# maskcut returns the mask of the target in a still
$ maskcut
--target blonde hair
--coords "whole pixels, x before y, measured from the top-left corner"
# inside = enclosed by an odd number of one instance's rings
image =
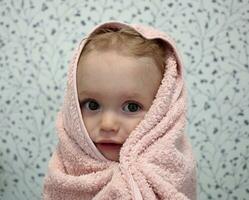
[[[120,52],[125,55],[139,57],[151,57],[155,62],[157,66],[163,75],[164,73],[166,61],[168,57],[172,51],[170,46],[165,44],[161,39],[152,39],[150,40],[143,37],[143,36],[133,29],[128,27],[124,27],[120,29],[114,28],[104,28],[97,31],[92,34],[88,37],[83,50],[81,53],[81,57],[85,56],[90,52],[94,50],[104,50],[113,49],[118,51],[116,52]]]

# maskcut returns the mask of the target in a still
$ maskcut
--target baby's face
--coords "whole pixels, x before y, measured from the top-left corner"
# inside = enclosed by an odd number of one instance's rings
[[[90,137],[98,149],[108,160],[119,161],[119,153],[122,145],[134,129],[143,118],[145,114],[149,109],[159,87],[162,77],[162,75],[152,58],[146,57],[129,57],[118,53],[114,50],[109,50],[105,51],[92,51],[79,61],[77,72],[77,89],[83,120]],[[117,142],[120,145],[103,144],[105,139],[109,143]]]

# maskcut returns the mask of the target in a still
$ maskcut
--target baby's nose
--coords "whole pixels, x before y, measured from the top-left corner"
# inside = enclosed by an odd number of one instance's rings
[[[106,112],[104,112],[101,119],[101,128],[100,126],[101,131],[106,132],[117,132],[119,128],[118,118],[117,114],[113,113],[115,112],[108,111]]]

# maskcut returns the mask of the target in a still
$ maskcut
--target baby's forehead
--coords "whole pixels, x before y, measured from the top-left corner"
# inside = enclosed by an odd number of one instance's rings
[[[124,56],[115,51],[103,52],[99,52],[95,51],[97,52],[92,52],[87,55],[83,57],[82,62],[79,63],[80,70],[78,70],[77,75],[77,84],[81,89],[88,88],[92,91],[96,90],[107,91],[116,91],[124,89],[124,91],[135,91],[136,89],[141,90],[147,90],[151,87],[153,87],[159,83],[162,77],[160,71],[154,63],[152,58],[146,57],[138,57],[140,58]]]

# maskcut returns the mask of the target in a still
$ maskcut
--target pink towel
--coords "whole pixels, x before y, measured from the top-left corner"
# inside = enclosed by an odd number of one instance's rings
[[[181,59],[174,43],[166,34],[153,28],[136,24],[130,24],[110,21],[96,26],[91,32],[104,27],[116,27],[118,28],[126,26],[133,28],[147,39],[160,38],[174,49],[174,54],[168,60],[165,72],[155,98],[150,108],[142,120],[129,136],[123,145],[120,152],[120,161],[117,162],[106,159],[98,150],[90,138],[82,119],[77,93],[76,84],[76,69],[80,54],[86,40],[82,41],[77,49],[69,67],[67,87],[63,105],[57,116],[56,126],[59,142],[53,154],[48,167],[48,172],[44,180],[43,195],[43,200],[60,200],[64,199],[77,200],[86,200],[90,199],[99,200],[112,200],[116,199],[123,200],[154,200],[158,199],[165,200],[196,200],[196,162],[190,142],[184,132],[186,121],[187,102],[185,84],[183,78],[183,68]]]

